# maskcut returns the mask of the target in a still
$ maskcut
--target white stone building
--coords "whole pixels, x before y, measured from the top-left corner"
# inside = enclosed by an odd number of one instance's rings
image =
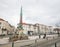
[[[14,27],[12,26],[6,21],[0,18],[0,35],[5,34],[5,35],[13,33],[14,29]]]
[[[38,33],[45,33],[52,32],[53,31],[53,27],[52,26],[42,25],[44,24],[40,24],[36,23],[38,24],[33,24],[23,23],[22,26],[23,24],[24,33],[28,34],[29,31],[35,33],[33,34]]]

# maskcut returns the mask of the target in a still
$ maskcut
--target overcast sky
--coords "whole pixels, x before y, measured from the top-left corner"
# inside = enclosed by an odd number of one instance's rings
[[[23,22],[26,23],[34,23],[32,24],[37,23],[49,25],[55,25],[56,23],[60,23],[60,0],[0,0],[0,18],[2,18],[9,22],[11,24],[15,26],[19,23],[20,11],[21,5],[22,3],[23,11]]]

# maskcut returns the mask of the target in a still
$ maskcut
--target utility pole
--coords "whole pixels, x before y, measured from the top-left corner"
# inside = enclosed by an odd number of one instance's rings
[[[39,23],[38,25],[38,33],[40,39],[40,32]]]

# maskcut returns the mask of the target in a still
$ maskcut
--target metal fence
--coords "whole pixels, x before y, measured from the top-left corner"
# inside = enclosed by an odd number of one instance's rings
[[[7,43],[9,44],[0,45],[0,47],[60,47],[60,38],[55,38],[53,39],[41,39],[29,40],[24,40],[13,42]]]
[[[37,39],[36,42],[34,44],[22,46],[20,47],[60,47],[60,38],[56,38],[54,39],[48,40],[41,42],[37,42]]]

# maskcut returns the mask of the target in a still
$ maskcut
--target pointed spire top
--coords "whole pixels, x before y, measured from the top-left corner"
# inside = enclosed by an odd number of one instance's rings
[[[21,4],[21,8],[22,10],[22,6]]]
[[[20,16],[22,16],[22,6],[21,4],[21,9]]]
[[[22,24],[22,7],[21,5],[20,16],[20,24]]]

